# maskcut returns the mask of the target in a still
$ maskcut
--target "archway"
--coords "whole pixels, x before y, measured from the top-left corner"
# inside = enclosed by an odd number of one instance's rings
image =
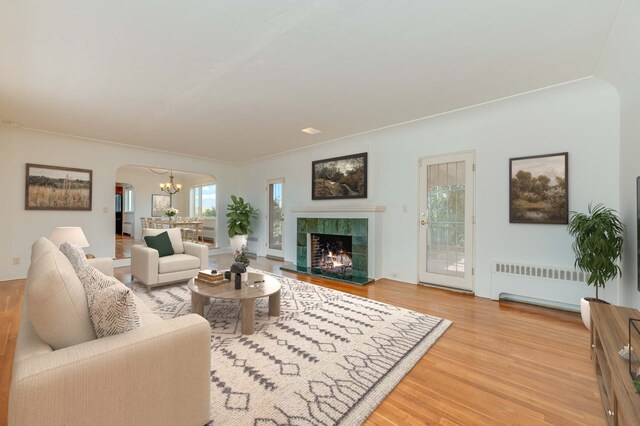
[[[122,209],[122,234],[116,234],[116,259],[125,259],[130,257],[130,248],[133,244],[141,242],[142,226],[142,219],[153,218],[162,218],[167,207],[171,206],[178,210],[178,216],[185,218],[195,218],[202,223],[202,233],[199,237],[201,242],[208,244],[212,248],[216,248],[218,239],[217,213],[218,209],[216,196],[217,182],[214,176],[207,174],[166,169],[154,167],[133,165],[126,165],[119,168],[116,172],[116,187],[121,186],[122,196],[116,195],[116,201],[121,197]],[[182,186],[179,191],[171,195],[161,190],[160,184],[169,182],[170,173],[174,178],[174,183]],[[126,197],[131,197],[128,202]],[[118,207],[116,202],[116,212]]]

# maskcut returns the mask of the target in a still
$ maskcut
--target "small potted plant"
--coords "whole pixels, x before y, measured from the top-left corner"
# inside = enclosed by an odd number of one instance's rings
[[[171,221],[179,212],[179,210],[175,208],[171,207],[165,210],[165,214]]]
[[[226,215],[227,219],[228,234],[230,238],[231,247],[234,254],[242,249],[242,247],[247,245],[247,237],[252,233],[251,224],[251,218],[257,218],[258,210],[253,207],[241,197],[236,197],[235,195],[231,195],[232,203],[227,205],[227,209],[228,211]]]
[[[622,256],[624,226],[616,211],[599,204],[593,207],[589,203],[588,214],[572,212],[568,230],[569,234],[576,238],[572,246],[576,256],[575,266],[589,274],[587,284],[594,285],[596,289],[595,298],[581,298],[581,312],[583,321],[586,327],[590,330],[590,314],[589,305],[590,301],[606,303],[598,298],[598,291],[600,287],[604,288],[607,282],[621,276],[622,272],[617,260]]]
[[[235,251],[234,261],[243,264],[245,268],[250,265],[250,261],[248,255],[247,246],[243,244],[240,251]]]
[[[242,282],[246,282],[248,279],[248,272],[246,272],[246,268],[249,266],[250,262],[248,255],[247,245],[243,245],[240,250],[235,252],[234,258],[234,262],[242,264],[245,268],[245,272],[241,273],[241,278]]]

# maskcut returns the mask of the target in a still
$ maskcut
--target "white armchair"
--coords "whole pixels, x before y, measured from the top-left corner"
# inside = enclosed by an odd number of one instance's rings
[[[154,236],[166,231],[171,239],[174,255],[159,257],[158,251],[143,245],[134,245],[131,249],[131,267],[132,277],[145,285],[148,289],[152,287],[186,280],[197,276],[198,272],[208,268],[209,261],[208,246],[201,244],[182,241],[181,232],[179,228],[161,229],[144,229],[141,237]]]

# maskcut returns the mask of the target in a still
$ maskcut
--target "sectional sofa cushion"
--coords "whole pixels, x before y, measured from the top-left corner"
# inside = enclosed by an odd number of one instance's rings
[[[89,317],[87,300],[83,286],[70,262],[51,241],[43,237],[35,242],[32,247],[32,260],[28,271],[25,292],[26,301],[29,307],[28,316],[34,330],[41,339],[55,350],[78,344],[95,339],[96,335]]]
[[[169,237],[171,241],[171,245],[175,254],[182,254],[185,252],[182,237],[182,232],[180,228],[157,229],[150,228],[146,228],[142,230],[142,238],[144,241],[146,236],[156,236],[162,233],[166,232]]]

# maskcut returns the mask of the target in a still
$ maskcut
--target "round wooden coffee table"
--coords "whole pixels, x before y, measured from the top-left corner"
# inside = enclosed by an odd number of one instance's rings
[[[257,298],[269,296],[269,315],[276,317],[280,315],[280,293],[281,285],[279,281],[272,276],[249,272],[248,282],[244,282],[240,290],[236,290],[233,282],[217,286],[213,286],[206,284],[200,284],[195,279],[191,279],[188,283],[188,287],[191,291],[192,312],[204,316],[204,305],[207,304],[210,298],[231,299],[239,300],[241,304],[241,330],[242,334],[249,335],[254,333],[255,321],[255,299]],[[248,287],[253,284],[257,285],[254,287]]]

